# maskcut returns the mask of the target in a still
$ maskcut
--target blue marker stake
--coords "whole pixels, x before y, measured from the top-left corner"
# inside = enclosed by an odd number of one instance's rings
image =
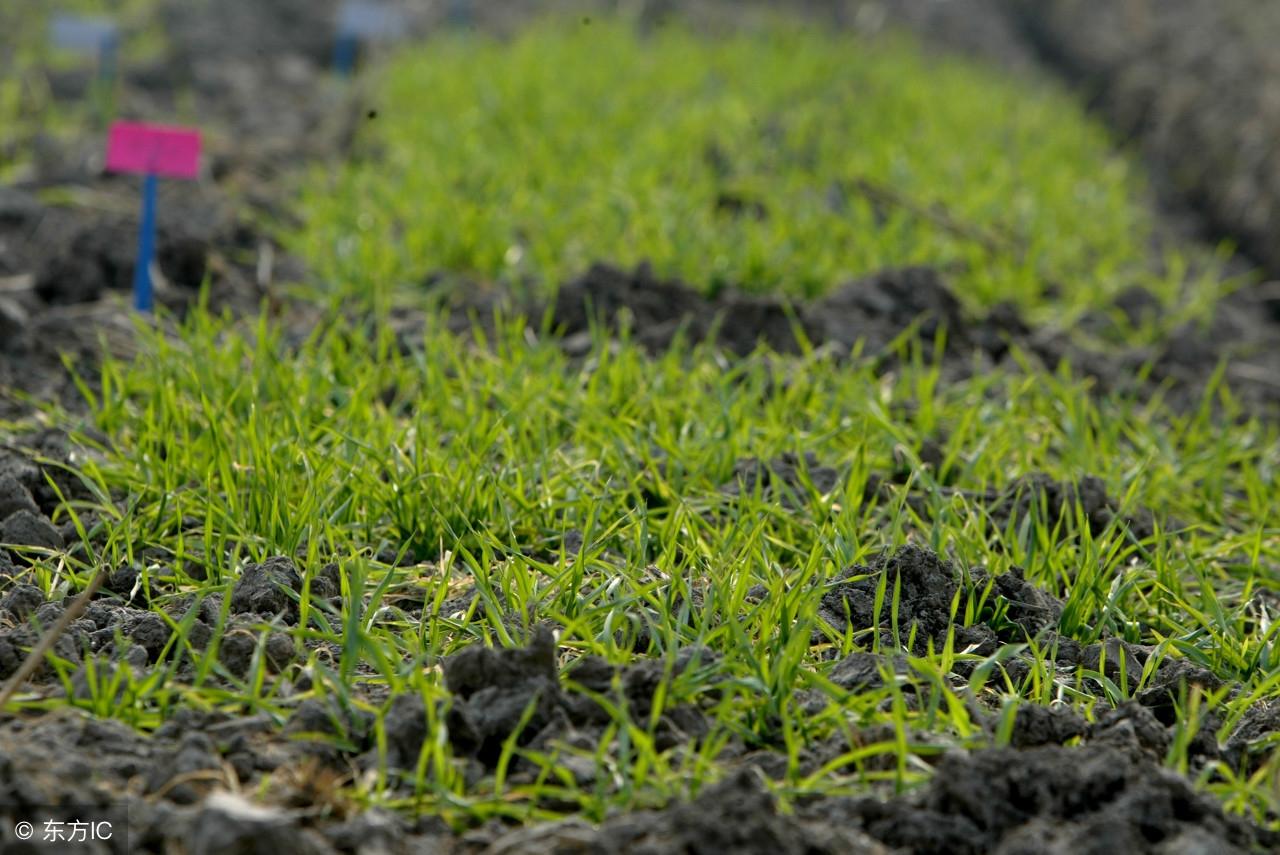
[[[364,44],[389,41],[402,35],[406,27],[404,15],[397,7],[383,0],[348,0],[339,7],[335,26],[334,65],[336,71],[343,76],[349,76],[354,72],[359,56],[360,49]]]
[[[144,179],[143,199],[138,250],[133,283],[136,310],[144,312],[152,312],[154,303],[151,269],[155,253],[158,176],[154,173],[148,173]]]
[[[115,80],[119,42],[118,32],[112,31],[103,38],[99,50],[99,79],[104,83],[111,83]]]
[[[98,74],[101,81],[108,82],[114,79],[120,34],[117,26],[109,17],[60,15],[53,19],[50,26],[52,43],[55,47],[80,53],[96,55],[98,62]]]
[[[157,204],[159,177],[166,177],[194,180],[199,174],[201,139],[199,131],[189,128],[133,122],[116,121],[108,131],[106,169],[111,172],[144,175],[143,198],[138,248],[133,280],[135,308],[142,312],[151,312],[154,304],[151,268],[156,254]]]
[[[355,35],[350,33],[339,33],[336,39],[334,49],[334,67],[338,74],[344,77],[349,77],[354,73],[358,51],[358,41]]]
[[[454,27],[463,28],[471,26],[472,22],[472,5],[471,0],[450,0],[448,7],[448,12],[447,16],[449,24]]]

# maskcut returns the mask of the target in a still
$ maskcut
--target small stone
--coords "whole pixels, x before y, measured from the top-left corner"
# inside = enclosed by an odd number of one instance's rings
[[[260,564],[251,564],[244,568],[232,591],[231,612],[236,614],[253,613],[264,615],[285,614],[296,619],[297,604],[287,591],[299,591],[301,587],[301,578],[291,560],[285,557],[273,557]]]
[[[39,514],[39,509],[30,492],[11,474],[5,473],[0,475],[0,519],[6,519],[19,511],[27,511],[34,514]]]
[[[144,613],[128,627],[127,634],[135,644],[145,650],[150,661],[154,662],[158,660],[165,647],[169,643],[172,633],[171,627],[160,617],[153,613]]]
[[[828,676],[829,681],[847,690],[857,692],[876,690],[885,687],[884,671],[903,673],[906,668],[906,662],[900,658],[895,660],[872,653],[854,652],[836,665]]]
[[[22,546],[39,547],[52,550],[60,550],[66,545],[57,530],[47,519],[35,512],[28,510],[20,510],[8,516],[0,526],[0,542]]]
[[[293,639],[283,633],[273,633],[267,640],[265,647],[265,653],[268,664],[273,671],[278,672],[282,671],[292,663],[296,655]]]
[[[36,608],[29,621],[38,626],[45,628],[51,627],[54,624],[61,618],[65,610],[64,606],[59,603],[53,602],[47,602]]]
[[[25,620],[27,616],[45,603],[45,597],[38,587],[26,584],[19,584],[10,590],[0,602],[0,606],[12,613],[17,620]]]

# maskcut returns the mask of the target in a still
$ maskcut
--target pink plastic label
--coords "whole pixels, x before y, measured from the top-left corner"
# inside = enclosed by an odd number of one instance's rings
[[[158,175],[163,177],[192,179],[198,176],[201,145],[200,131],[186,128],[129,122],[116,122],[110,127],[106,160],[108,171]]]

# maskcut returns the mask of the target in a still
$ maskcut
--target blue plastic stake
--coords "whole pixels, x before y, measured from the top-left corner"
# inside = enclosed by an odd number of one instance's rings
[[[334,51],[334,67],[340,76],[349,77],[354,73],[358,50],[358,40],[354,34],[342,33],[337,36]]]
[[[153,309],[153,288],[151,276],[151,266],[155,255],[158,184],[158,175],[149,172],[144,179],[143,199],[138,250],[133,283],[136,310],[150,313]]]
[[[454,27],[461,28],[470,27],[472,23],[472,5],[471,0],[450,0],[448,7],[447,19],[449,24]]]
[[[57,15],[52,20],[50,26],[51,41],[54,47],[97,57],[99,78],[103,81],[109,82],[114,79],[120,35],[119,27],[109,17],[93,16]]]
[[[111,83],[115,80],[119,40],[117,34],[113,32],[104,36],[99,48],[99,79],[105,83]]]
[[[382,0],[346,0],[338,9],[335,25],[334,60],[335,71],[344,76],[351,76],[355,70],[359,57],[360,47],[365,44],[390,41],[402,35],[406,27],[405,15],[396,7]]]

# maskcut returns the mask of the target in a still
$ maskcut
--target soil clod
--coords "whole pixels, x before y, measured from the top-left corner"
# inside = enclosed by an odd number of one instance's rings
[[[243,569],[232,591],[230,608],[233,614],[253,613],[266,616],[284,615],[293,622],[297,619],[297,603],[287,592],[300,592],[302,580],[292,560],[284,557],[274,557],[260,564],[250,564]]]

